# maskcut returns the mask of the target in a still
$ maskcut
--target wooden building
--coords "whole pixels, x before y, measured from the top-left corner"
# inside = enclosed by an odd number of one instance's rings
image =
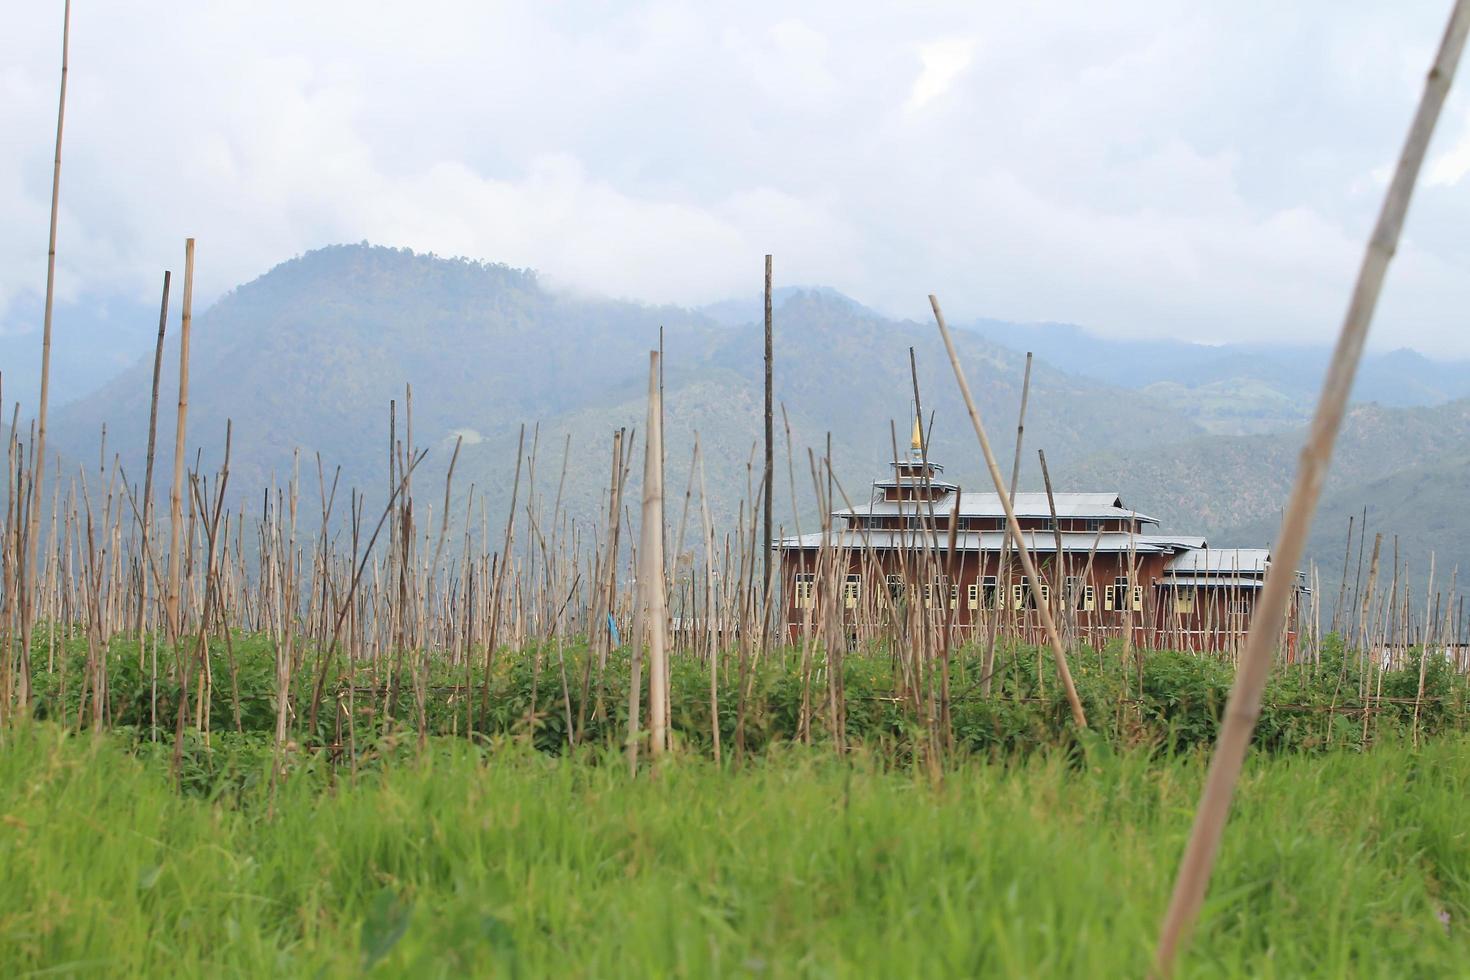
[[[833,512],[828,530],[779,540],[786,628],[791,639],[820,626],[840,626],[851,640],[876,635],[893,623],[921,621],[952,630],[962,639],[993,628],[1035,643],[1043,639],[1033,594],[1007,540],[1004,511],[996,493],[967,491],[943,478],[943,467],[925,456],[916,426],[909,458],[893,461],[891,478],[874,482],[870,501]],[[1044,582],[1040,594],[1071,639],[1095,645],[1130,632],[1135,645],[1202,651],[1231,651],[1242,644],[1271,560],[1265,549],[1212,548],[1202,536],[1159,533],[1156,519],[1128,508],[1114,492],[1021,492],[1012,500],[1025,543]],[[1298,580],[1282,641],[1288,657],[1294,656],[1303,587]]]

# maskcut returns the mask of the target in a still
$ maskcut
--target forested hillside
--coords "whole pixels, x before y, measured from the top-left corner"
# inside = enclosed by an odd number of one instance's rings
[[[1307,553],[1334,582],[1340,576],[1348,516],[1368,508],[1369,543],[1375,531],[1400,535],[1402,555],[1412,560],[1415,580],[1425,579],[1431,548],[1444,572],[1459,561],[1470,571],[1470,517],[1463,502],[1470,485],[1465,459],[1470,456],[1470,399],[1434,407],[1401,409],[1362,404],[1351,409],[1342,429]],[[1115,472],[1126,499],[1177,529],[1196,528],[1218,545],[1266,546],[1273,538],[1295,473],[1304,429],[1264,435],[1204,437],[1134,455],[1122,467],[1114,455],[1103,454],[1067,471],[1068,478],[1086,483]]]
[[[430,451],[414,482],[414,498],[424,507],[442,508],[443,478],[457,438],[462,440],[452,499],[454,526],[498,525],[509,500],[521,425],[527,430],[521,500],[533,490],[548,515],[559,493],[564,512],[586,527],[604,513],[612,431],[644,426],[648,350],[665,346],[666,485],[674,515],[682,509],[696,432],[701,439],[713,516],[733,533],[744,500],[760,481],[761,337],[758,303],[735,302],[702,312],[571,295],[548,289],[529,271],[361,245],[327,248],[293,259],[229,294],[195,318],[188,443],[206,474],[220,463],[227,418],[232,423],[231,501],[254,507],[263,488],[282,484],[297,466],[307,500],[315,500],[318,453],[328,482],[340,466],[342,488],[357,487],[378,508],[388,492],[390,402],[396,405],[395,439]],[[1278,412],[1268,429],[1300,410],[1266,360],[1257,397],[1232,395],[1229,366],[1189,367],[1173,352],[1137,375],[1138,385],[1111,384],[1035,362],[1026,422],[1022,485],[1039,489],[1036,449],[1045,449],[1058,488],[1121,491],[1128,502],[1162,519],[1167,530],[1206,533],[1221,544],[1266,545],[1291,481],[1302,436],[1299,428],[1248,435],[1217,435],[1275,396]],[[909,350],[912,346],[925,416],[934,420],[931,454],[964,487],[989,487],[933,324],[890,320],[829,290],[784,290],[776,305],[777,521],[787,529],[817,520],[813,472],[829,449],[840,495],[863,499],[895,449],[905,449],[913,394]],[[1427,407],[1356,406],[1340,440],[1311,555],[1327,569],[1340,567],[1344,515],[1370,507],[1370,527],[1399,534],[1406,550],[1435,542],[1444,567],[1470,555],[1470,522],[1459,505],[1470,448],[1470,401]],[[55,413],[51,444],[69,459],[95,461],[104,424],[108,458],[116,452],[131,483],[141,483],[150,389],[150,357],[98,392]],[[969,379],[1005,466],[1013,451],[1025,353],[973,330],[955,335]],[[160,401],[158,480],[167,478],[174,421],[177,325],[174,325]],[[627,503],[635,507],[642,464],[631,466]],[[1092,373],[1117,375],[1123,369],[1100,357]],[[1148,381],[1172,363],[1177,381]],[[1178,398],[1195,399],[1195,412],[1175,411]],[[1214,408],[1198,394],[1219,385]]]
[[[1064,371],[1149,393],[1172,410],[1215,434],[1237,435],[1279,431],[1306,423],[1313,409],[1331,352],[1325,347],[1192,343],[1179,340],[1127,340],[1098,337],[1070,324],[1018,324],[991,320],[971,324],[971,328],[1004,344],[1033,351]],[[1429,407],[1470,396],[1470,362],[1434,360],[1408,348],[1366,352],[1358,371],[1352,400],[1394,407]],[[1383,324],[1376,328],[1375,340],[1393,340],[1394,323]]]
[[[591,519],[607,483],[609,442],[614,428],[642,429],[649,351],[664,341],[669,493],[686,486],[694,433],[701,433],[715,518],[732,523],[748,485],[747,460],[760,432],[761,337],[758,324],[727,327],[697,312],[564,295],[546,290],[530,272],[365,246],[341,246],[309,253],[236,290],[194,321],[189,422],[190,457],[199,448],[206,471],[219,463],[227,418],[232,424],[231,497],[253,501],[263,486],[286,480],[295,459],[315,483],[315,454],[320,453],[329,477],[341,465],[343,485],[386,493],[390,401],[397,402],[397,438],[432,451],[415,481],[419,498],[442,477],[457,437],[464,437],[455,486],[509,496],[520,426],[528,426],[527,449],[537,446],[537,485],[551,500],[571,435],[563,500],[572,515]],[[815,514],[807,451],[824,456],[830,432],[834,470],[849,494],[861,495],[892,453],[893,428],[906,442],[913,392],[908,349],[914,346],[924,410],[936,419],[932,449],[967,484],[981,476],[947,362],[933,325],[888,321],[832,293],[795,292],[777,309],[776,377],[781,447],[781,520],[789,523],[793,509],[785,432],[789,420],[798,510]],[[1059,460],[1077,459],[1104,444],[1126,450],[1189,437],[1200,430],[1158,411],[1149,397],[1036,365],[1027,437]],[[57,413],[53,441],[79,458],[95,458],[101,429],[136,483],[146,441],[151,365],[144,361],[96,394]],[[999,432],[1014,428],[1025,356],[971,334],[958,341],[977,396]],[[175,351],[171,343],[160,405],[159,437],[164,445],[173,431]],[[411,422],[405,410],[405,387],[413,386]]]

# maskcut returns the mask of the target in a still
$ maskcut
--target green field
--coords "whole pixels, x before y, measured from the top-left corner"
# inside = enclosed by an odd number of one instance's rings
[[[598,670],[578,643],[499,653],[488,675],[431,658],[423,675],[303,653],[291,684],[286,744],[275,746],[274,648],[263,636],[210,642],[209,732],[200,731],[196,684],[181,728],[174,653],[162,649],[156,683],[149,649],[119,638],[105,648],[106,695],[99,709],[89,686],[89,648],[81,634],[47,633],[31,652],[35,692],[30,716],[0,728],[0,976],[469,976],[1143,976],[1233,674],[1228,662],[1168,651],[1076,650],[1071,660],[1091,730],[1074,729],[1049,658],[1029,646],[1003,646],[992,696],[977,691],[981,650],[963,646],[951,657],[948,723],[936,724],[937,674],[912,685],[903,660],[878,647],[842,657],[843,720],[833,728],[825,667],[779,648],[754,663],[727,654],[716,677],[723,761],[714,761],[709,669],[693,655],[675,658],[671,680],[673,756],[655,772],[645,759],[634,777],[623,754],[629,675],[626,649]],[[1440,656],[1369,674],[1330,637],[1320,662],[1276,666],[1197,940],[1181,966],[1182,976],[1453,975],[1470,963],[1470,840],[1459,813],[1470,792],[1470,685]],[[311,722],[319,678],[323,708]]]
[[[272,794],[269,749],[259,741],[217,738],[210,786],[181,793],[170,775],[167,751],[112,735],[78,735],[44,723],[24,723],[0,735],[0,975],[355,976],[370,968],[379,975],[1142,976],[1204,770],[1203,755],[1116,751],[1100,741],[1070,753],[1038,752],[1004,763],[974,759],[952,764],[938,781],[861,750],[840,761],[821,749],[776,748],[738,770],[688,756],[631,780],[619,757],[556,757],[512,744],[479,748],[461,739],[435,738],[425,752],[386,745],[352,777],[301,754]],[[1449,976],[1470,964],[1470,840],[1462,810],[1470,793],[1470,739],[1448,735],[1423,747],[1257,756],[1247,769],[1196,941],[1181,968],[1183,976]]]
[[[952,652],[947,691],[935,666],[916,683],[904,660],[882,647],[845,653],[840,660],[844,701],[840,726],[835,729],[829,708],[828,659],[819,650],[805,662],[799,649],[773,648],[756,662],[727,650],[717,670],[718,722],[725,757],[757,755],[802,739],[805,712],[812,745],[864,747],[894,764],[904,764],[930,744],[942,742],[944,759],[1001,758],[1072,744],[1076,734],[1050,655],[1030,646],[1003,644],[997,653],[995,686],[990,698],[981,692],[983,648],[967,644]],[[488,678],[477,661],[467,672],[438,654],[381,657],[378,668],[311,650],[302,653],[289,687],[288,738],[305,747],[333,746],[338,760],[373,751],[378,739],[415,734],[521,740],[550,753],[623,746],[627,733],[629,650],[614,650],[601,671],[582,642],[498,653]],[[1273,667],[1256,733],[1256,746],[1275,752],[1370,746],[1385,738],[1411,739],[1470,732],[1470,679],[1441,656],[1426,657],[1422,679],[1417,651],[1394,668],[1379,673],[1329,635],[1319,662]],[[1142,746],[1187,750],[1212,746],[1235,671],[1225,660],[1159,649],[1126,656],[1116,641],[1103,650],[1078,647],[1070,665],[1092,732],[1119,748]],[[145,741],[174,741],[180,704],[175,655],[161,648],[156,681],[151,668],[152,649],[119,637],[107,645],[103,725]],[[208,727],[213,734],[270,736],[276,723],[275,652],[267,637],[236,633],[230,643],[211,637]],[[39,632],[32,655],[33,717],[87,729],[97,715],[88,680],[89,643],[79,630],[55,640]],[[670,724],[679,752],[713,757],[709,669],[700,659],[681,653],[671,659]],[[185,734],[198,728],[198,663],[191,663],[190,697],[185,705]],[[184,778],[207,777],[208,764],[184,769]],[[945,694],[950,705],[948,726],[937,721]],[[647,670],[643,671],[643,704],[647,705]]]

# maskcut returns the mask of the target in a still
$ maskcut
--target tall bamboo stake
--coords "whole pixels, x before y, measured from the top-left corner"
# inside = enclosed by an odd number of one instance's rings
[[[180,357],[173,478],[170,494],[170,539],[169,584],[166,600],[168,627],[171,638],[176,638],[181,628],[180,617],[180,581],[182,561],[180,538],[182,527],[182,498],[188,403],[189,361],[192,318],[192,300],[195,242],[192,237],[186,240],[185,275],[182,304],[180,343]]]
[[[157,411],[168,310],[171,271],[165,270],[153,369],[143,491],[143,503],[141,535],[142,559],[146,566],[151,550],[152,484],[156,444]],[[137,610],[136,631],[141,645],[146,623],[147,579],[145,575],[141,585]]]
[[[36,560],[46,458],[45,452],[49,401],[49,374],[53,318],[56,253],[62,149],[69,57],[70,0],[65,0],[63,16],[63,39],[50,213],[47,270],[43,318],[42,354],[31,493],[25,554],[20,565],[19,589],[22,612],[22,647],[19,700],[28,703],[30,694],[30,648],[33,606],[29,578]]]
[[[656,761],[667,748],[668,705],[667,700],[667,666],[665,644],[666,614],[663,544],[662,411],[659,380],[661,359],[658,352],[650,352],[649,398],[643,494],[638,584],[648,639],[650,751]]]
[[[764,459],[763,543],[763,590],[767,604],[771,601],[771,565],[773,542],[772,520],[773,494],[773,381],[772,256],[768,253],[765,257],[764,300]]]
[[[1418,175],[1456,69],[1470,24],[1470,0],[1456,0],[1364,257],[1301,460],[1261,599],[1253,617],[1241,665],[1226,708],[1225,718],[1162,929],[1155,960],[1155,973],[1170,976],[1177,954],[1197,916],[1206,889],[1242,762],[1259,715],[1262,695],[1277,635],[1283,626],[1305,540],[1315,510],[1384,278],[1397,244]]]
[[[1056,667],[1069,703],[1074,722],[1080,728],[1087,728],[1085,713],[1076,691],[1063,647],[1047,602],[1043,601],[1040,579],[1025,543],[1012,503],[975,404],[936,296],[930,294],[930,303],[959,387],[986,463],[1004,510],[1009,531],[1033,595],[1042,624],[1051,646]]]
[[[696,431],[694,449],[701,496],[701,515],[705,552],[705,631],[708,648],[708,666],[710,677],[710,701],[712,746],[714,759],[717,766],[721,761],[721,750],[718,689],[718,652],[719,636],[714,621],[715,605],[714,574],[713,569],[715,542],[713,524],[710,515],[703,457],[700,451],[699,435]]]

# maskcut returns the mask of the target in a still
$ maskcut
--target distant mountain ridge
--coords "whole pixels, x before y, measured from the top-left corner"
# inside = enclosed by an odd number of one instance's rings
[[[388,495],[389,402],[396,404],[395,438],[431,450],[414,479],[414,497],[424,508],[442,508],[444,474],[456,440],[462,438],[451,504],[454,527],[493,526],[508,503],[522,424],[537,465],[523,467],[522,502],[533,489],[548,512],[559,490],[564,513],[585,528],[605,515],[611,432],[620,426],[642,436],[649,352],[663,339],[667,478],[671,525],[684,505],[697,432],[716,522],[731,533],[750,517],[746,501],[760,481],[762,339],[759,302],[712,311],[650,306],[553,292],[531,271],[356,244],[317,250],[283,263],[195,316],[188,456],[209,473],[218,463],[227,419],[232,424],[231,497],[238,507],[257,507],[262,489],[283,484],[295,469],[314,492],[318,453],[328,482],[340,466],[342,492],[356,486],[374,508]],[[1161,518],[1167,531],[1204,533],[1219,545],[1269,545],[1302,439],[1296,405],[1315,393],[1287,393],[1269,357],[1257,370],[1244,353],[1189,368],[1180,349],[1137,367],[1124,385],[1058,367],[1032,333],[1016,333],[1013,347],[967,329],[955,335],[961,358],[1003,466],[1011,464],[1026,347],[1038,348],[1025,427],[1022,487],[1041,489],[1035,451],[1044,448],[1057,489],[1120,491],[1130,504]],[[813,479],[830,447],[838,502],[863,499],[907,437],[913,394],[908,351],[913,347],[926,420],[935,419],[930,453],[962,487],[989,487],[934,325],[890,319],[831,290],[781,290],[776,308],[776,515],[779,526],[812,528],[818,516]],[[1448,565],[1470,557],[1459,531],[1470,525],[1453,488],[1426,496],[1417,481],[1453,481],[1464,472],[1453,461],[1470,457],[1470,402],[1454,401],[1420,407],[1356,406],[1347,422],[1323,505],[1322,542],[1331,541],[1337,515],[1367,505],[1409,543],[1433,531]],[[148,357],[96,393],[53,412],[51,444],[70,459],[96,461],[101,426],[133,483],[141,481],[151,364]],[[177,332],[174,316],[160,401],[160,441],[172,434]],[[1375,370],[1417,370],[1416,356],[1380,355]],[[1255,430],[1246,408],[1275,398],[1281,405]],[[1451,391],[1448,380],[1426,373],[1425,399]],[[1246,407],[1230,393],[1236,383],[1257,388]],[[625,500],[636,506],[640,466],[634,465]],[[1313,555],[1326,566],[1334,549],[1314,538]],[[1091,373],[1124,372],[1098,356]],[[1197,403],[1193,414],[1178,409],[1181,398]]]
[[[968,326],[997,342],[1030,350],[1062,370],[1151,394],[1177,412],[1217,434],[1242,434],[1285,429],[1306,421],[1313,407],[1332,351],[1326,347],[1250,344],[1203,345],[1174,340],[1123,340],[1098,337],[1077,326],[1057,323],[1019,324],[984,319]],[[1394,407],[1432,406],[1470,396],[1470,361],[1439,361],[1403,348],[1384,352],[1366,352],[1352,393],[1354,400]]]
[[[1307,553],[1334,582],[1340,573],[1347,516],[1368,508],[1370,533],[1400,534],[1414,579],[1423,582],[1432,549],[1445,570],[1462,561],[1470,574],[1470,519],[1463,502],[1470,487],[1470,398],[1430,407],[1392,408],[1376,405],[1354,405],[1345,419]],[[1064,478],[1085,482],[1115,473],[1128,501],[1152,510],[1167,526],[1181,528],[1190,522],[1216,544],[1265,543],[1273,540],[1295,475],[1305,430],[1258,435],[1203,437],[1134,454],[1120,467],[1116,455],[1102,454],[1065,471]]]
[[[195,319],[191,376],[190,445],[204,450],[205,466],[216,464],[227,418],[233,423],[232,483],[243,494],[287,479],[299,449],[308,464],[318,452],[329,469],[341,465],[343,485],[378,489],[386,480],[389,403],[397,401],[399,439],[407,438],[406,386],[413,386],[411,432],[416,445],[436,447],[423,472],[427,484],[444,468],[455,436],[467,433],[455,479],[508,495],[519,425],[538,426],[543,467],[557,468],[567,433],[574,436],[568,467],[569,504],[606,486],[605,445],[615,425],[641,429],[648,354],[664,338],[670,486],[686,477],[695,428],[701,433],[718,513],[733,520],[747,485],[746,459],[760,432],[761,337],[760,326],[728,327],[697,311],[568,296],[546,290],[529,271],[368,246],[336,246],[303,255],[234,290]],[[978,479],[949,366],[932,326],[888,320],[829,291],[791,290],[778,309],[776,388],[794,442],[780,506],[815,517],[806,450],[824,454],[830,431],[834,466],[848,492],[861,494],[894,447],[906,434],[912,396],[908,347],[916,351],[924,407],[939,419],[932,449],[955,460],[955,473]],[[1161,414],[1148,396],[1073,377],[1038,363],[1027,429],[1059,459],[1081,456],[1101,443],[1128,447],[1195,436],[1199,428]],[[55,413],[53,441],[79,458],[89,458],[105,422],[109,441],[136,474],[146,435],[151,363],[142,362],[95,394]],[[959,345],[985,411],[1011,427],[1019,400],[1023,355],[975,336],[960,335]],[[177,337],[171,333],[160,403],[160,432],[172,432]],[[795,505],[789,484],[792,468],[798,474]],[[1112,406],[1106,417],[1092,409],[1102,401]],[[599,512],[587,498],[582,517]]]

